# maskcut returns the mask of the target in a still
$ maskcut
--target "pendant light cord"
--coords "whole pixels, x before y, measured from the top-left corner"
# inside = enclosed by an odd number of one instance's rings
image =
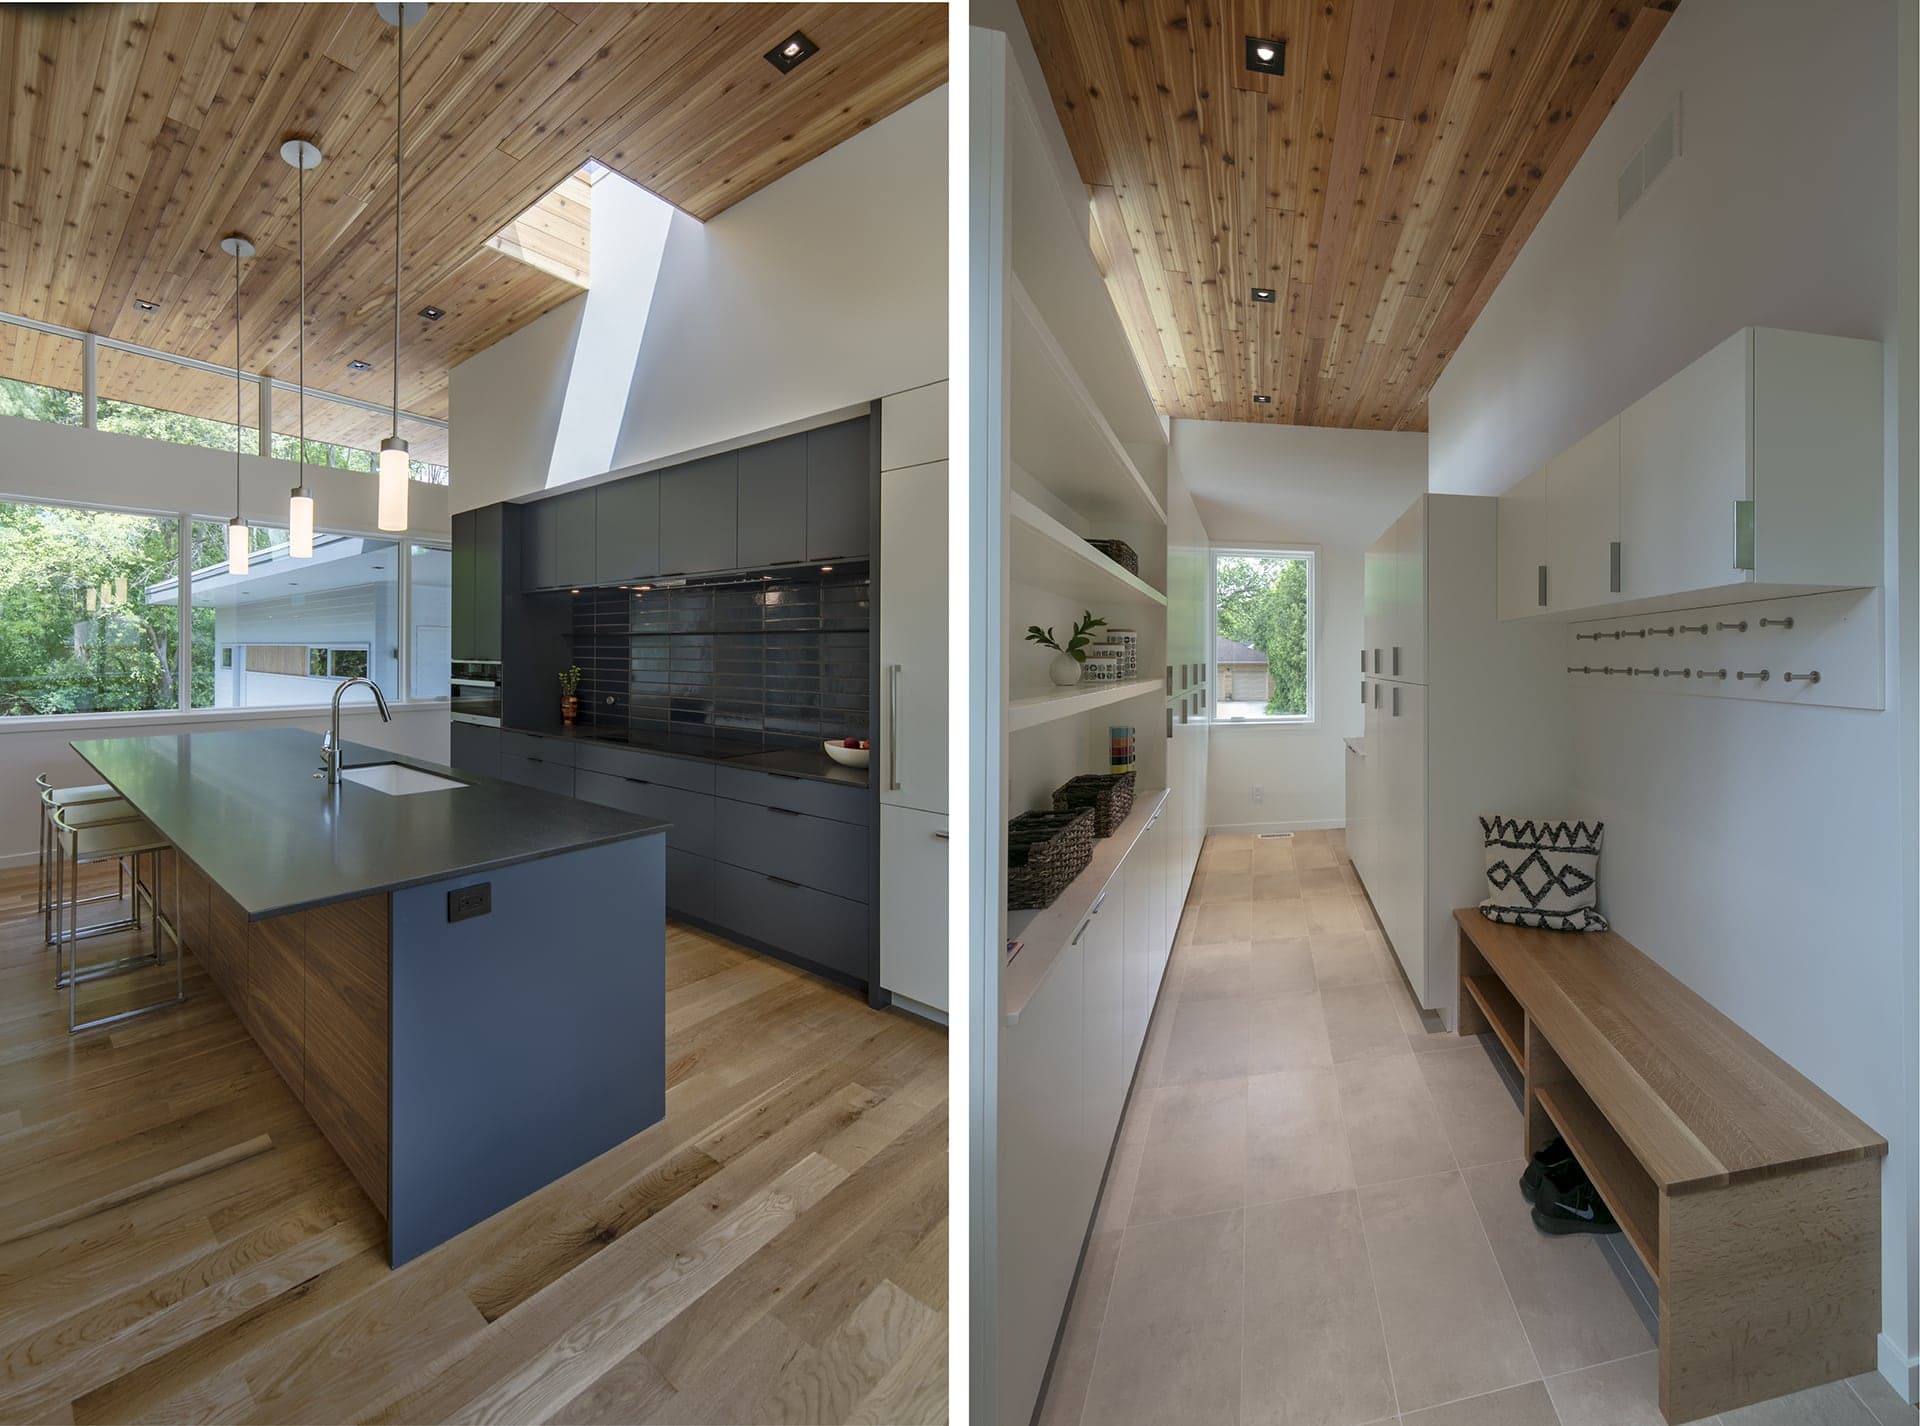
[[[299,285],[298,377],[299,383],[299,464],[300,486],[303,492],[307,487],[306,466],[306,444],[304,426],[304,399],[305,395],[304,356],[306,285],[304,232],[304,178],[306,170],[305,145],[304,140],[298,153],[298,239]]]
[[[243,405],[241,357],[241,244],[236,240],[234,247],[235,280],[236,392],[236,519],[241,515],[242,457],[242,425]]]
[[[406,25],[406,7],[403,2],[399,7],[396,27],[396,158],[395,271],[393,333],[393,437],[399,437],[398,422],[401,279],[403,129],[404,37]]]

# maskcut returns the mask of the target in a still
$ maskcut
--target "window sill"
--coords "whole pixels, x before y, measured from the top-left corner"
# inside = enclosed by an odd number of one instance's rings
[[[330,703],[266,708],[134,711],[0,717],[0,734],[55,731],[69,728],[77,730],[76,737],[94,731],[133,726],[178,726],[184,730],[201,725],[332,716]],[[450,704],[444,700],[388,700],[389,708],[395,714],[436,710],[450,712]],[[342,717],[372,714],[377,711],[371,702],[342,704]]]
[[[1253,719],[1214,718],[1210,722],[1211,729],[1257,729],[1306,732],[1318,731],[1321,726],[1317,718],[1291,719],[1265,718]]]

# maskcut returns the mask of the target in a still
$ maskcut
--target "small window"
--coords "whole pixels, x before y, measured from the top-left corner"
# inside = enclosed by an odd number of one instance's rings
[[[367,650],[362,649],[333,649],[332,654],[332,673],[335,678],[367,677],[369,665]]]
[[[1313,719],[1314,553],[1308,550],[1235,550],[1214,552],[1212,590],[1213,642],[1213,722],[1312,723]]]
[[[230,669],[233,665],[233,648],[230,646],[223,646],[221,650],[221,667]]]
[[[310,676],[319,677],[325,677],[328,673],[328,651],[324,648],[309,648],[308,653],[308,671]]]

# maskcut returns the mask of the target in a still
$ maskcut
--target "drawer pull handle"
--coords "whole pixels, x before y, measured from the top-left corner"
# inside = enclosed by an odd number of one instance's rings
[[[1076,931],[1070,943],[1070,946],[1077,946],[1085,932],[1091,924],[1091,915],[1087,920],[1083,921],[1080,926]]]
[[[796,889],[804,889],[800,883],[781,877],[766,873],[766,879],[777,884]]]
[[[949,832],[943,830],[936,831],[931,834],[934,839],[945,841],[949,840]]]
[[[790,809],[774,806],[769,806],[766,810],[772,813],[792,817],[799,817],[805,815],[800,812]]]
[[[631,777],[622,776],[622,780],[630,784],[643,786],[652,785],[649,780],[642,779]]]
[[[1093,916],[1098,915],[1107,896],[1107,892],[1103,890],[1092,905],[1089,912],[1089,919]]]

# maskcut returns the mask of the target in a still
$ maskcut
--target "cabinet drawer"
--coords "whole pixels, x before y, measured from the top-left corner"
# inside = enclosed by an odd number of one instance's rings
[[[566,740],[533,734],[503,730],[498,737],[501,754],[571,767],[575,761],[573,744]]]
[[[489,777],[498,777],[502,735],[498,728],[454,722],[450,727],[450,765],[459,771]]]
[[[649,753],[609,744],[582,741],[573,745],[574,763],[581,770],[712,794],[715,787],[715,767],[710,763]]]
[[[713,920],[749,938],[865,982],[868,976],[870,930],[867,906],[812,889],[790,885],[760,873],[716,862],[712,867],[714,903],[720,912]]]
[[[569,796],[573,795],[575,774],[572,766],[528,758],[504,752],[500,759],[500,779],[533,788]]]
[[[844,822],[871,825],[871,791],[866,788],[722,766],[715,769],[714,790],[722,797],[767,807],[772,806]]]
[[[579,769],[574,772],[574,795],[579,798],[640,815],[661,819],[673,824],[667,834],[668,848],[705,857],[712,855],[714,843],[714,798],[708,794]]]
[[[720,799],[715,799],[714,854],[719,860],[862,903],[871,901],[870,834],[865,827],[778,808]]]
[[[670,842],[665,854],[666,904],[668,912],[709,922],[713,921],[714,898],[713,883],[715,864],[705,857],[675,849]]]

